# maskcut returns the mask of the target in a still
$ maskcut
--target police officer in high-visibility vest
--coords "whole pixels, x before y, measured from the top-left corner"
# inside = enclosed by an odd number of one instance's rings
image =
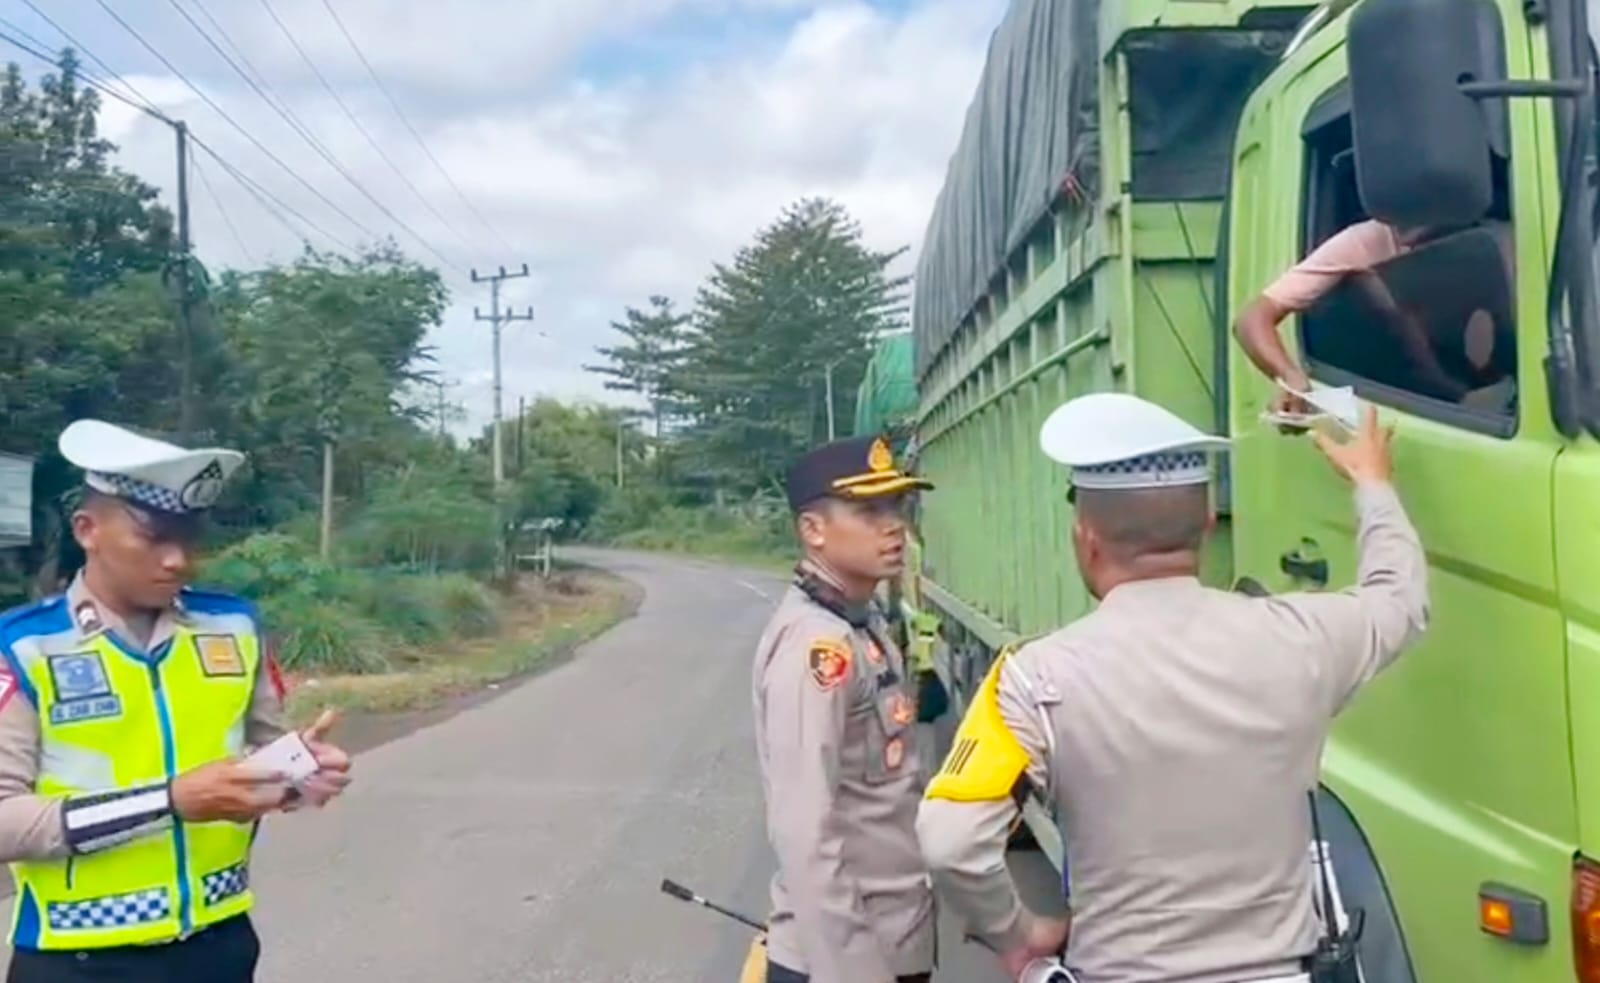
[[[324,804],[347,785],[349,757],[323,740],[331,714],[303,734],[321,770],[298,786],[241,760],[246,753],[283,735],[281,683],[265,652],[259,615],[250,603],[234,596],[186,589],[202,519],[244,456],[226,449],[187,450],[96,421],[79,421],[61,434],[60,453],[86,472],[82,501],[71,522],[87,563],[63,594],[0,616],[0,857],[12,865],[17,887],[8,980],[17,983],[96,980],[243,983],[252,979],[260,948],[248,916],[253,905],[249,860],[257,821],[270,812]]]

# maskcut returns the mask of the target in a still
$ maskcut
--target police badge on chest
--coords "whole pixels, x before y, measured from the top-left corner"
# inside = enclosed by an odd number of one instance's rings
[[[118,716],[122,713],[121,700],[113,693],[100,653],[86,651],[48,656],[48,668],[56,698],[49,715],[52,724],[60,725]]]

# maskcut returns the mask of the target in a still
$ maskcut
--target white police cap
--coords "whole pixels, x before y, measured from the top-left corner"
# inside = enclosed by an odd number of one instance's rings
[[[91,489],[166,513],[179,515],[202,511],[214,505],[226,482],[242,464],[245,456],[237,451],[219,448],[189,450],[97,420],[79,420],[66,428],[58,440],[59,451],[71,463],[85,470],[85,482]]]
[[[1207,434],[1160,406],[1129,394],[1099,393],[1072,399],[1052,412],[1040,430],[1040,446],[1048,457],[1071,468],[1073,486],[1083,489],[1135,489],[1203,484],[1210,480],[1208,453],[1228,449],[1229,440]]]

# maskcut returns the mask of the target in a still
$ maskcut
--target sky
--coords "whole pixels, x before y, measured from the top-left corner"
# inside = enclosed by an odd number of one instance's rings
[[[347,246],[391,235],[409,255],[443,269],[452,305],[431,338],[450,399],[465,411],[455,428],[474,431],[492,417],[491,327],[473,316],[490,308],[490,289],[469,276],[527,264],[531,276],[505,281],[503,301],[535,318],[504,326],[504,404],[511,415],[520,397],[626,401],[586,370],[626,307],[661,293],[687,308],[707,274],[800,196],[830,195],[852,212],[873,248],[911,247],[901,266],[910,271],[1005,0],[230,0],[32,0],[54,26],[23,0],[0,0],[0,34],[18,28],[54,50],[75,36],[96,75],[110,69],[242,173]],[[319,248],[337,248],[318,231],[292,231],[220,164],[201,151],[190,191],[195,250],[211,270],[293,260],[306,237]],[[118,163],[158,187],[171,204],[176,164],[172,129],[109,99],[101,127],[121,148]],[[0,41],[0,55],[36,72],[45,67]]]

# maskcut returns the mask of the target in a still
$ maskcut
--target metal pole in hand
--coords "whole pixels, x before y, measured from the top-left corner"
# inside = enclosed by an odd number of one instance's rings
[[[767,926],[749,917],[720,906],[696,894],[689,889],[669,879],[664,879],[660,887],[663,892],[679,900],[709,909],[761,932],[767,931]]]

